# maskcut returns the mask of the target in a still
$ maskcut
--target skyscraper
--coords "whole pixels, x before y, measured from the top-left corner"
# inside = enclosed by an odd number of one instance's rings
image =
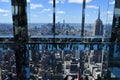
[[[95,21],[93,34],[93,35],[97,36],[95,35],[103,35],[103,24],[101,19],[100,18],[100,9],[99,7],[98,15],[98,19]]]

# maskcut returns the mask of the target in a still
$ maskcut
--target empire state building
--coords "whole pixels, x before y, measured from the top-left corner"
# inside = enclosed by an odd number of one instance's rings
[[[97,36],[98,34],[100,36],[101,35],[102,37],[103,33],[103,24],[101,19],[100,18],[100,9],[99,7],[98,18],[95,22],[94,24],[94,28],[93,35]]]

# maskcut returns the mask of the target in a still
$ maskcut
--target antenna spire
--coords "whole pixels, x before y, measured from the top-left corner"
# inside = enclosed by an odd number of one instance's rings
[[[100,18],[100,7],[99,5],[98,17],[99,20]]]

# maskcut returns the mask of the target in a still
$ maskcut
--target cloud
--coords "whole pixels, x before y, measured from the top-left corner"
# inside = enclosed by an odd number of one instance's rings
[[[49,4],[53,4],[53,0],[49,0],[48,2]],[[58,2],[60,1],[56,0],[56,4],[60,3]]]
[[[8,14],[3,14],[3,16],[8,16]]]
[[[7,2],[7,3],[11,1],[9,0],[0,0],[0,2]],[[30,1],[31,0],[27,0],[28,4]]]
[[[30,3],[30,0],[27,0],[27,3]]]
[[[0,2],[9,2],[9,0],[0,0]]]
[[[108,3],[111,5],[114,5],[115,3],[115,1],[113,1]]]
[[[56,0],[56,4],[60,3],[64,3],[66,1],[64,0]],[[49,4],[53,4],[53,0],[49,0],[48,2]]]
[[[57,11],[57,14],[65,14],[65,12],[63,11]]]
[[[31,3],[30,6],[31,9],[42,8],[44,6],[41,4],[35,4]]]
[[[42,11],[39,12],[41,13],[48,12],[52,9],[49,8],[45,8],[47,9],[43,9]]]
[[[111,11],[107,11],[108,16],[109,15],[113,15],[113,12]]]
[[[0,7],[0,13],[8,13],[9,11],[10,10],[1,9]]]
[[[68,0],[69,3],[83,3],[83,0]],[[88,3],[92,1],[93,0],[86,0],[86,3]]]
[[[98,6],[90,5],[89,5],[85,7],[88,7],[86,8],[98,9],[100,8]]]
[[[53,15],[52,14],[48,14],[49,17],[53,17]]]
[[[65,3],[65,0],[59,0],[60,2],[61,3]]]
[[[104,11],[106,12],[101,12],[102,15],[105,16],[103,15],[113,16],[113,11]]]
[[[89,17],[91,15],[88,14],[85,16]]]
[[[37,17],[37,15],[33,14],[30,16]]]
[[[48,14],[49,17],[52,18],[53,18],[53,15],[52,14]],[[57,15],[55,16],[56,20],[59,16]]]

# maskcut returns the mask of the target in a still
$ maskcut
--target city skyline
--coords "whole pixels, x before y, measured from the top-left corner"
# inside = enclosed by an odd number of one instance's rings
[[[81,23],[82,9],[82,0],[56,0],[56,23],[59,22],[63,22],[63,20],[65,20],[67,24],[68,23]],[[42,1],[38,0],[27,0],[28,6],[27,8],[28,20],[29,23],[52,23],[53,19],[52,18],[53,9],[52,5],[52,3],[53,5],[52,0],[46,0]],[[85,19],[85,23],[94,23],[97,18],[98,10],[98,9],[100,5],[101,13],[101,19],[103,22],[103,24],[106,24],[107,20],[108,21],[112,22],[113,11],[114,5],[114,0],[108,0],[110,1],[106,0],[104,2],[104,0],[100,2],[100,0],[86,0],[86,9],[85,13],[86,13]],[[12,23],[12,8],[10,0],[0,0],[0,23]],[[108,17],[109,19],[109,20],[107,19]],[[109,4],[109,9],[108,7]]]

